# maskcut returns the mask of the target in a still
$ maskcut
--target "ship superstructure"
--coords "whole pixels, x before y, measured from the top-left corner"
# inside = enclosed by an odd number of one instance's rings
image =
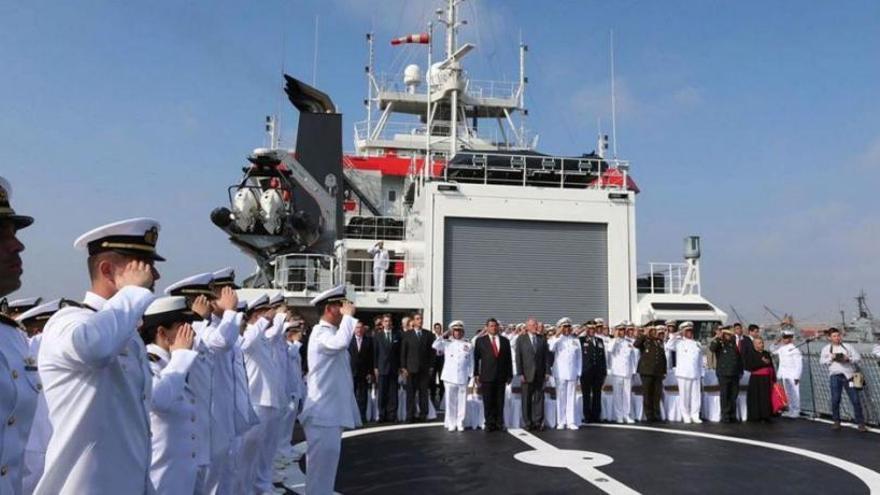
[[[525,127],[526,56],[529,48],[520,43],[518,77],[513,83],[471,80],[462,63],[477,46],[457,43],[457,34],[464,24],[457,13],[461,0],[447,0],[437,23],[445,29],[445,51],[435,62],[433,22],[426,32],[403,37],[392,42],[426,44],[425,69],[410,63],[399,76],[387,77],[374,72],[374,35],[368,35],[366,120],[354,125],[354,153],[341,153],[341,117],[328,96],[287,75],[286,92],[300,113],[296,151],[279,148],[272,119],[267,122],[268,146],[254,151],[242,182],[230,188],[230,208],[217,209],[211,217],[239,247],[257,260],[259,269],[249,285],[282,289],[292,304],[303,305],[315,294],[339,282],[348,283],[362,312],[423,311],[428,323],[462,319],[470,330],[479,327],[490,316],[509,323],[532,317],[549,322],[565,315],[580,321],[601,317],[607,321],[697,320],[708,327],[726,320],[726,314],[700,295],[699,239],[688,238],[685,263],[652,264],[649,275],[640,277],[636,270],[635,205],[638,191],[628,161],[607,155],[608,138],[600,134],[595,151],[567,157],[538,151],[538,138]],[[367,251],[380,240],[392,257],[384,290],[375,290],[372,278],[372,258]]]

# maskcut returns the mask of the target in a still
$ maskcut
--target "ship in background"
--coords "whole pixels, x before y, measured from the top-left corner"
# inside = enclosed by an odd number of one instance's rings
[[[823,340],[828,329],[834,327],[842,330],[844,343],[856,344],[858,351],[865,353],[871,352],[876,344],[880,343],[880,321],[876,320],[867,303],[867,295],[863,290],[854,299],[856,303],[856,317],[847,320],[845,310],[840,311],[840,322],[820,322],[816,323],[796,321],[795,316],[787,313],[780,317],[772,310],[765,306],[766,311],[777,320],[774,324],[765,326],[764,329],[768,338],[774,340],[779,338],[783,330],[789,330],[794,332],[798,342],[807,339],[818,339]]]
[[[366,121],[354,123],[354,152],[342,153],[342,116],[328,94],[285,74],[285,93],[300,115],[295,150],[281,148],[274,117],[266,117],[267,144],[250,154],[241,180],[229,188],[229,206],[214,210],[211,221],[229,235],[230,241],[255,260],[258,267],[245,286],[282,290],[292,306],[305,307],[312,296],[336,284],[347,283],[361,313],[422,311],[428,323],[462,319],[470,330],[478,328],[491,315],[504,322],[519,322],[531,316],[550,323],[565,315],[581,321],[600,317],[609,322],[632,321],[639,324],[670,319],[695,321],[699,333],[706,336],[728,316],[700,293],[700,238],[685,238],[684,262],[650,263],[648,273],[637,274],[635,206],[639,189],[631,175],[631,163],[608,151],[608,137],[600,133],[595,150],[566,156],[539,151],[538,138],[524,126],[529,113],[525,106],[527,45],[520,43],[518,77],[514,82],[471,80],[463,62],[477,46],[458,42],[458,33],[467,22],[459,17],[459,0],[446,0],[436,23],[445,29],[444,53],[435,60],[433,22],[426,32],[394,39],[391,44],[423,46],[426,63],[407,65],[402,74],[387,76],[374,72],[375,36],[368,34]],[[373,288],[370,249],[380,240],[392,254],[384,291]]]

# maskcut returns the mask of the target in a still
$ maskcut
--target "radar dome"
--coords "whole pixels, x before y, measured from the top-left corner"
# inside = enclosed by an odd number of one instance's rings
[[[415,64],[409,64],[404,70],[404,84],[408,87],[418,87],[421,83],[421,71],[419,66]]]

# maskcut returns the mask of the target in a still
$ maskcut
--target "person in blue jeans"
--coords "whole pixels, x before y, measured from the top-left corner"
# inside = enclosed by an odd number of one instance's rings
[[[841,332],[835,328],[831,328],[828,333],[831,342],[822,349],[820,356],[820,363],[829,368],[832,403],[832,409],[833,429],[840,429],[840,406],[842,391],[845,390],[853,407],[856,421],[859,426],[859,431],[867,431],[858,390],[852,387],[851,379],[857,370],[857,364],[862,358],[854,347],[843,344]]]

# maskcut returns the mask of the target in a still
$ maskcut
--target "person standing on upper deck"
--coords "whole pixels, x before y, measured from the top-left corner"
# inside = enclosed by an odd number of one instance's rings
[[[387,271],[390,266],[390,258],[389,251],[384,248],[384,241],[379,241],[367,251],[373,258],[373,287],[375,292],[384,292]]]

